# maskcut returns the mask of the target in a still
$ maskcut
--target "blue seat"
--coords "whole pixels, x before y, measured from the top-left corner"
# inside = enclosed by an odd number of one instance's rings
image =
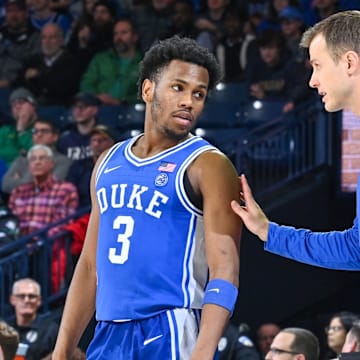
[[[287,101],[281,100],[268,100],[264,101],[256,100],[255,101],[249,102],[244,106],[244,121],[247,126],[255,126],[268,121],[274,120],[284,115],[283,111],[283,107]]]
[[[232,82],[228,83],[221,83],[216,86],[210,93],[208,99],[208,103],[226,104],[230,103],[243,104],[248,102],[249,98],[249,94],[247,84],[244,82]]]
[[[198,120],[197,127],[212,128],[218,128],[235,127],[240,125],[243,121],[243,108],[242,104],[238,103],[228,103],[224,104],[220,103],[208,102],[205,106],[203,111]]]
[[[101,106],[99,113],[99,118],[101,123],[109,126],[115,129],[142,129],[144,122],[145,106],[142,104],[137,104],[133,105],[106,106]]]
[[[66,115],[68,111],[67,107],[54,105],[50,106],[45,106],[43,105],[38,107],[37,111],[39,119],[45,119],[53,121],[59,129],[61,129],[65,128],[68,124],[68,119]]]

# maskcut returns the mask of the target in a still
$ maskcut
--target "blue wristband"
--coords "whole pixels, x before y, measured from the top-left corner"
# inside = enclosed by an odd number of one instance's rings
[[[234,309],[238,293],[238,289],[230,282],[226,280],[220,279],[213,279],[207,284],[203,301],[203,305],[209,303],[218,305],[225,308],[232,314]]]

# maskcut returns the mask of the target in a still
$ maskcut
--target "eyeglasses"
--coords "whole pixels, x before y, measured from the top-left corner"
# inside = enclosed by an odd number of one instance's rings
[[[337,332],[343,330],[344,328],[345,327],[339,325],[337,326],[329,326],[325,327],[325,333],[327,333],[331,331]]]
[[[41,155],[39,156],[30,156],[28,159],[29,163],[30,162],[40,161],[43,162],[47,160],[50,160],[50,157],[45,155]]]
[[[33,128],[32,130],[32,134],[36,134],[40,133],[42,134],[46,134],[51,132],[51,129],[45,128]]]
[[[275,355],[287,354],[296,355],[301,353],[293,351],[285,350],[281,349],[272,347],[269,351],[273,354],[271,355],[277,356]]]
[[[15,297],[23,301],[27,298],[31,301],[33,301],[39,298],[39,295],[35,294],[13,294]]]

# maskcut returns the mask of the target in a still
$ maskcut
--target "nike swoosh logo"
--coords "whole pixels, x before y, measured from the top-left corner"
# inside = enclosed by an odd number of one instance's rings
[[[162,337],[164,335],[159,335],[154,337],[153,337],[145,340],[143,343],[144,347],[145,346],[154,341]]]
[[[220,289],[218,288],[211,288],[213,289],[208,289],[207,292],[213,292],[220,293]]]
[[[104,171],[105,175],[106,174],[117,169],[121,167],[123,165],[119,165],[119,166],[112,167],[110,168],[106,168]]]

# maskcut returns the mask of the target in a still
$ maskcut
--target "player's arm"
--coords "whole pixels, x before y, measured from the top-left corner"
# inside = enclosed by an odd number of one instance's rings
[[[228,159],[222,154],[218,152],[207,152],[199,157],[188,170],[189,178],[195,190],[200,192],[203,198],[204,224],[206,253],[209,269],[209,285],[214,287],[213,291],[209,293],[210,297],[205,294],[199,336],[191,360],[199,359],[203,360],[212,359],[220,338],[226,326],[236,300],[239,277],[239,252],[242,223],[232,210],[230,204],[232,199],[239,200],[239,185],[236,170]]]
[[[82,334],[94,313],[95,309],[96,279],[96,255],[99,215],[95,191],[95,178],[96,170],[98,165],[96,165],[93,171],[91,182],[91,188],[92,210],[90,216],[86,235],[84,245],[71,282],[67,296],[58,336],[54,351],[52,357],[53,360],[65,360],[70,358],[78,343]],[[98,164],[102,158],[98,159]]]

